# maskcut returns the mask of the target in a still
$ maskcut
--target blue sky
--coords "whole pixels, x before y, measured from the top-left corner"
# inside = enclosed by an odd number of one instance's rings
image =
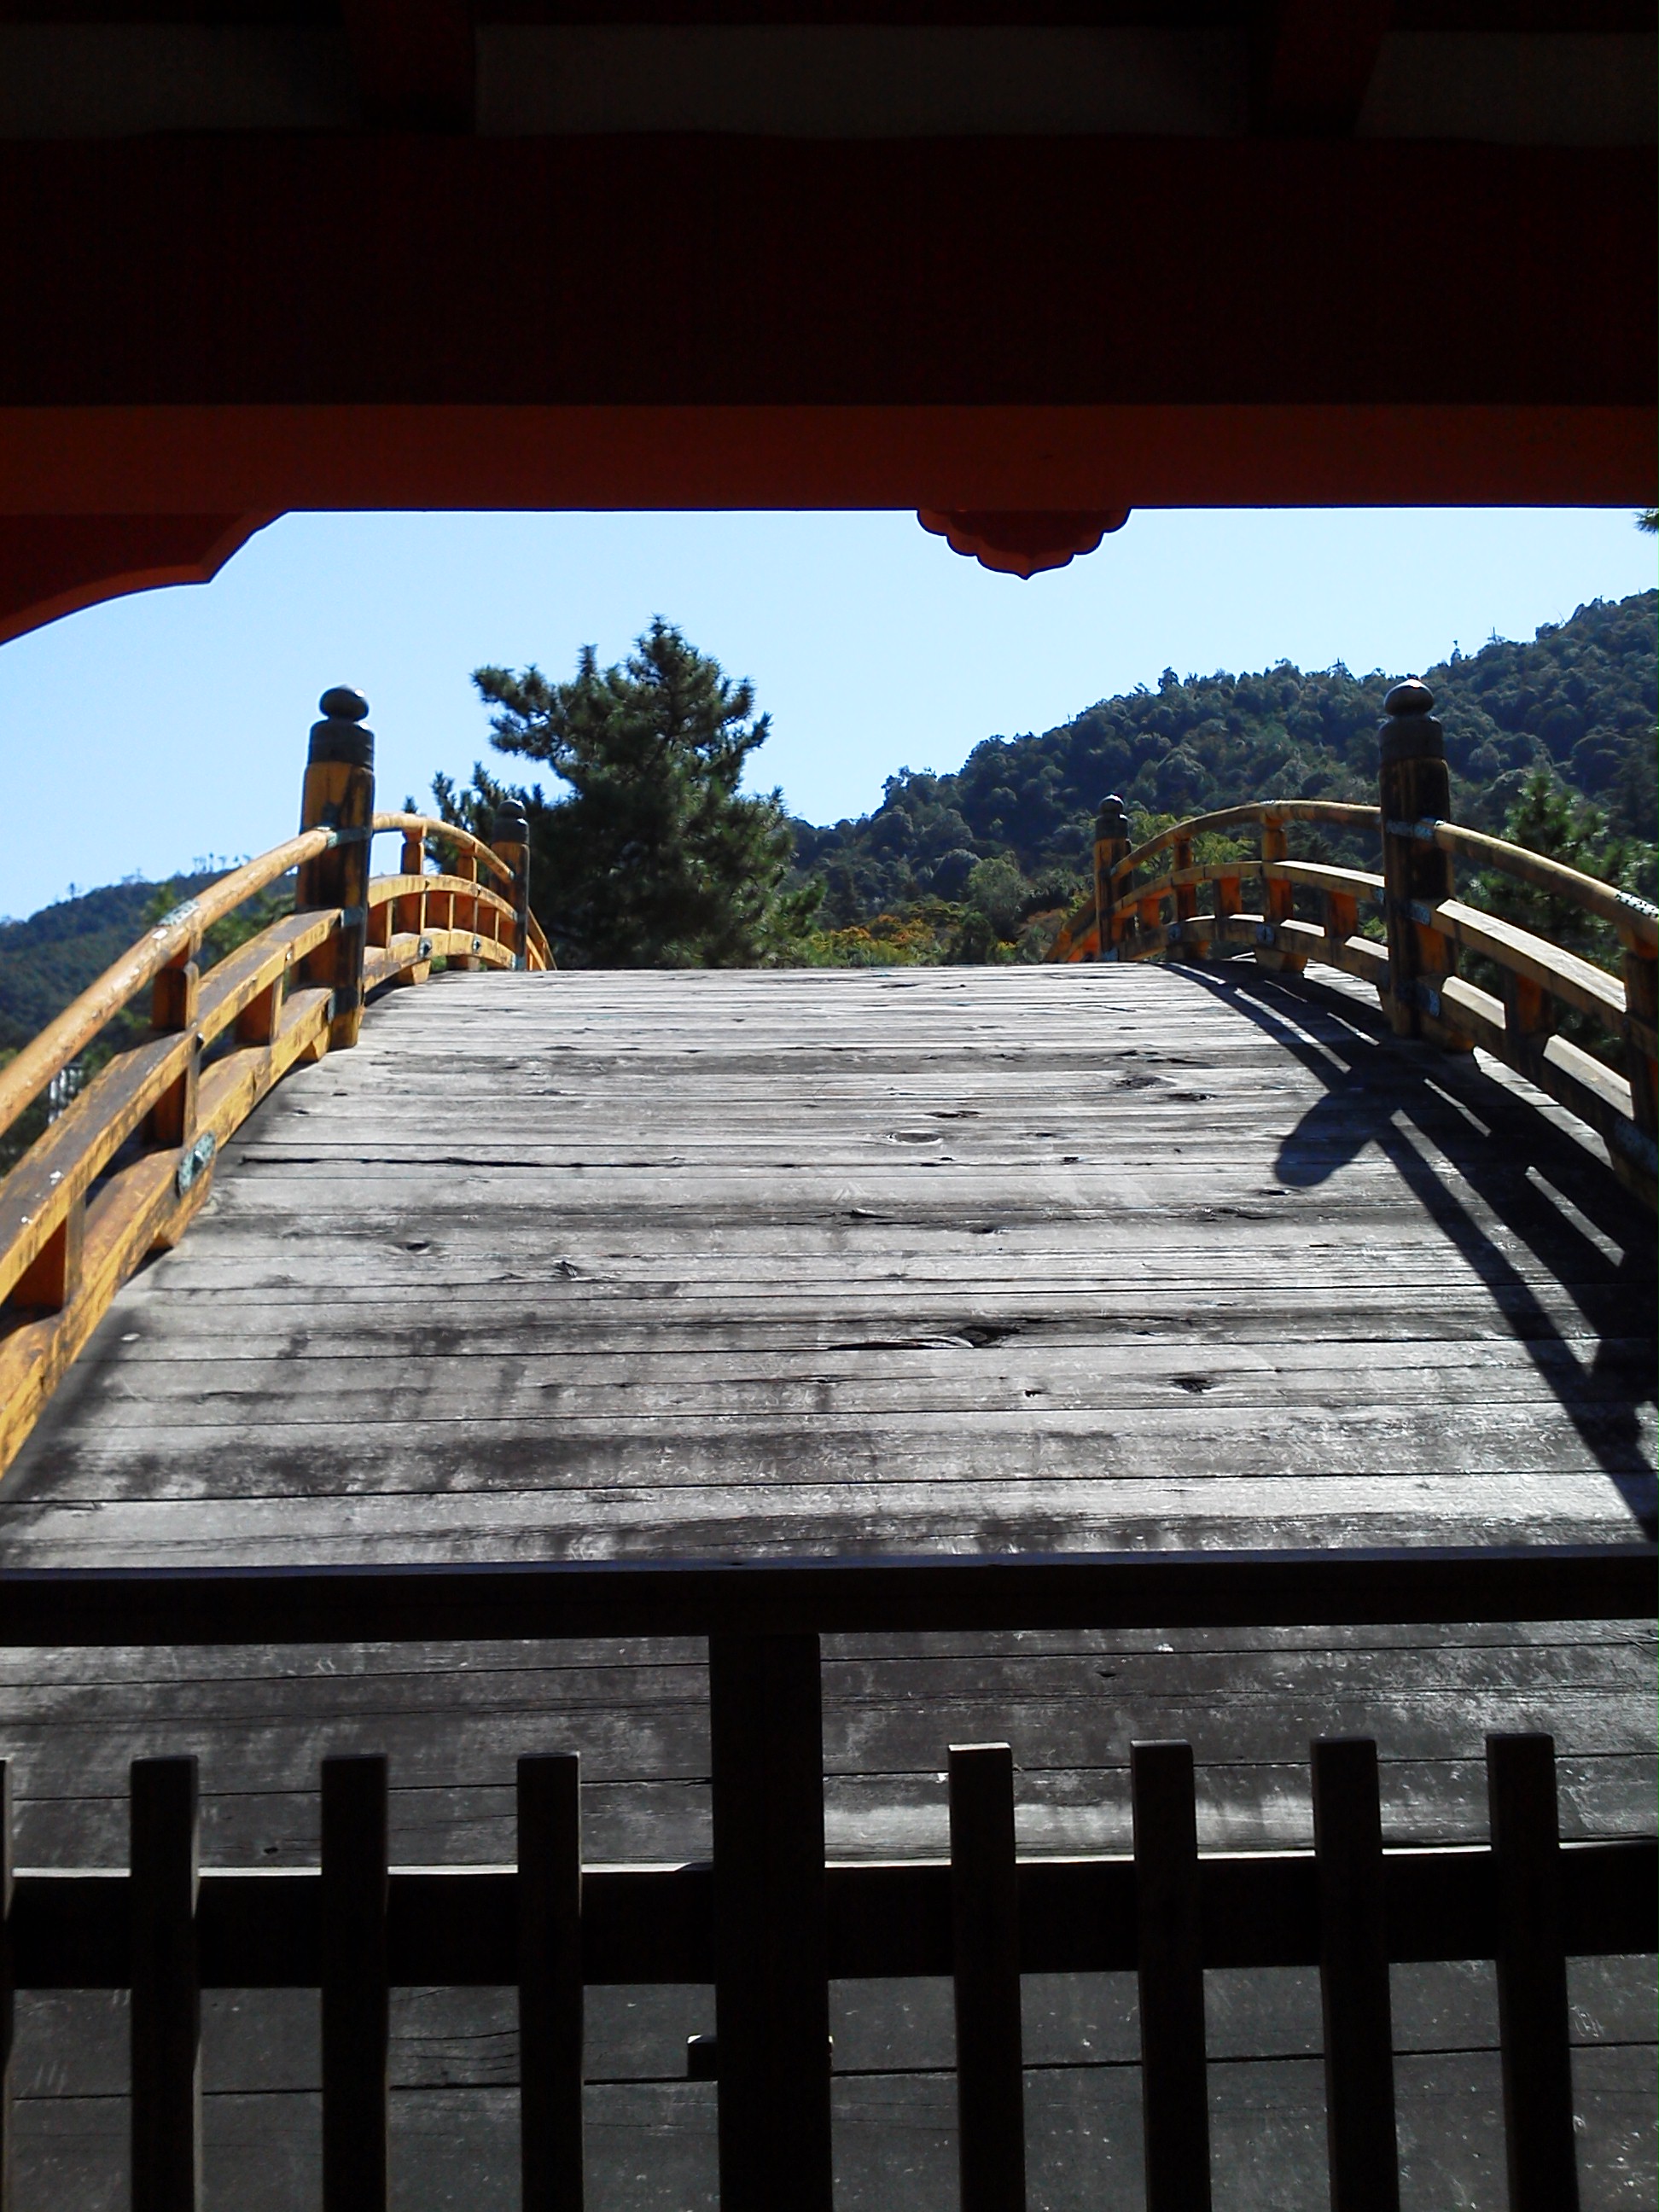
[[[1051,727],[1099,698],[1178,672],[1263,667],[1279,660],[1409,673],[1497,634],[1524,637],[1593,597],[1616,598],[1655,584],[1655,541],[1637,532],[1628,510],[1141,511],[1093,556],[1028,583],[979,570],[902,514],[313,514],[286,516],[252,540],[210,586],[150,592],[92,610],[0,647],[0,752],[10,812],[0,875],[0,914],[21,915],[80,887],[264,849],[294,827],[307,727],[325,685],[350,681],[371,699],[383,805],[424,796],[436,769],[463,775],[488,749],[488,722],[468,676],[483,660],[568,675],[584,641],[611,660],[660,612],[732,673],[750,676],[775,726],[757,781],[781,784],[791,809],[820,821],[868,810],[897,767],[954,768],[982,737]]]

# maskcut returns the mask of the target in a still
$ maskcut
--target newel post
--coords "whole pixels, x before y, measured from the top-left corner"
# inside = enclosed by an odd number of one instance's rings
[[[1129,827],[1124,800],[1115,793],[1103,799],[1097,817],[1093,853],[1095,902],[1098,940],[1098,957],[1103,960],[1114,958],[1118,932],[1115,918],[1115,893],[1111,872],[1131,850]]]
[[[306,981],[330,988],[335,995],[327,1041],[331,1049],[356,1045],[362,1018],[372,818],[374,811],[374,732],[365,726],[369,704],[361,693],[343,685],[326,690],[319,702],[325,719],[313,725],[303,790],[300,829],[331,828],[340,834],[337,843],[300,867],[295,910],[340,908],[341,924],[330,942],[306,958]]]
[[[1384,701],[1386,718],[1379,732],[1379,789],[1389,969],[1390,1018],[1395,1035],[1422,1036],[1425,1014],[1440,1017],[1439,982],[1452,969],[1449,941],[1426,925],[1427,912],[1454,892],[1451,857],[1434,843],[1413,834],[1419,821],[1446,818],[1449,812],[1449,786],[1443,726],[1432,714],[1433,694],[1414,678],[1392,687]]]
[[[498,809],[492,829],[491,849],[513,872],[513,902],[514,907],[514,966],[521,969],[529,968],[529,823],[523,809],[508,802]]]

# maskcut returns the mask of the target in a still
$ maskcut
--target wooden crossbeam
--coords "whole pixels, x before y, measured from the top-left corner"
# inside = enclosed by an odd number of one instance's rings
[[[377,127],[405,131],[470,131],[473,116],[475,64],[471,21],[465,0],[342,0],[345,26],[367,121]]]
[[[1392,0],[1268,0],[1256,17],[1251,105],[1253,127],[1270,136],[1343,138],[1354,132],[1393,11]]]

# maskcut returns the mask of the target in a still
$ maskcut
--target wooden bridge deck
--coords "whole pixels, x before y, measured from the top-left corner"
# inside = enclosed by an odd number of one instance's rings
[[[1619,1540],[1653,1526],[1653,1229],[1585,1148],[1515,1091],[1426,1048],[1396,1046],[1358,995],[1231,968],[449,976],[374,1008],[358,1048],[290,1077],[231,1145],[191,1236],[125,1291],[0,1492],[0,1556],[9,1565]],[[1306,1843],[1309,1736],[1376,1735],[1389,1842],[1484,1835],[1480,1755],[1489,1727],[1555,1732],[1570,1832],[1627,1833],[1651,1826],[1653,1632],[1629,1627],[837,1639],[825,1666],[827,1803],[832,1856],[942,1852],[949,1741],[1013,1741],[1024,1850],[1125,1848],[1130,1739],[1182,1734],[1195,1742],[1206,1850]],[[126,1761],[137,1750],[200,1753],[207,1863],[315,1863],[317,1758],[353,1747],[391,1753],[395,1861],[508,1859],[513,1759],[524,1750],[580,1749],[590,1859],[667,1861],[708,1851],[708,1751],[700,1645],[630,1644],[423,1650],[0,1654],[0,1746],[17,1760],[23,1864],[120,1863]],[[1285,2208],[1325,2203],[1314,1978],[1210,1977],[1218,2205]],[[845,2205],[954,2203],[947,1986],[846,1987],[836,2033]],[[396,2008],[399,2203],[513,2204],[511,1997],[410,1991]],[[713,2088],[680,2081],[683,2036],[710,2024],[702,1994],[592,1993],[594,2202],[631,2208],[713,2203]],[[1474,1966],[1395,1970],[1409,2202],[1503,2202],[1492,1972]],[[1132,1984],[1100,1976],[1030,1987],[1034,2205],[1071,2208],[1136,2171]],[[210,2203],[287,2207],[315,2186],[315,1999],[212,1998],[206,2049]],[[116,2000],[67,1995],[22,2004],[23,2204],[121,2203],[125,2016]],[[1575,1968],[1582,2080],[1600,2100],[1585,2151],[1587,2204],[1651,2203],[1651,1972],[1588,1961]]]

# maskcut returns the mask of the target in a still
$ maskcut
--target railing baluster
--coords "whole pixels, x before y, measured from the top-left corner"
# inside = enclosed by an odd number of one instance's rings
[[[1320,1895],[1321,1967],[1328,2155],[1332,2212],[1399,2212],[1389,1973],[1384,1916],[1382,1846],[1376,1744],[1369,1739],[1316,1741],[1311,1749],[1315,1839]]]
[[[1332,889],[1321,894],[1323,925],[1327,943],[1327,957],[1339,956],[1344,951],[1347,939],[1358,931],[1358,898]]]
[[[709,1639],[720,2196],[722,2212],[830,2211],[832,2199],[821,1698],[817,1637],[714,1635]]]
[[[1395,1035],[1430,1037],[1449,1049],[1467,1049],[1467,1041],[1446,1026],[1438,1011],[1440,986],[1455,970],[1455,951],[1447,938],[1418,917],[1454,895],[1454,875],[1451,857],[1437,844],[1416,838],[1413,828],[1419,819],[1445,817],[1449,812],[1449,787],[1442,724],[1432,715],[1433,694],[1414,678],[1391,688],[1384,699],[1385,718],[1379,733],[1379,793],[1389,967],[1389,1014]]]
[[[324,2212],[386,2212],[388,2201],[388,2009],[386,1924],[389,1889],[387,1856],[387,1765],[384,1756],[345,1756],[324,1759],[321,1771],[322,2102]]]
[[[130,1847],[132,2212],[198,2212],[201,2185],[200,2000],[197,1937],[198,1858],[198,1775],[193,1756],[137,1759],[131,1765]]]
[[[583,2088],[584,2010],[579,1756],[521,1757],[517,1770],[518,1865],[522,2203],[525,2212],[580,2212],[584,2203]]]
[[[1293,917],[1295,891],[1291,883],[1266,875],[1266,865],[1285,862],[1289,860],[1288,838],[1283,817],[1268,813],[1263,817],[1261,830],[1261,857],[1264,866],[1262,897],[1264,922],[1276,929]],[[1285,950],[1284,946],[1257,945],[1255,955],[1257,964],[1275,971],[1300,973],[1306,967],[1306,954]]]
[[[267,986],[241,1010],[234,1020],[234,1036],[238,1045],[250,1046],[270,1045],[276,1040],[279,1031],[288,981],[287,972]]]
[[[1216,878],[1213,889],[1212,950],[1224,956],[1229,948],[1242,908],[1242,878],[1238,874],[1223,874]]]
[[[529,914],[529,825],[526,815],[515,802],[505,802],[498,810],[493,823],[491,849],[513,872],[511,896],[514,909],[513,951],[514,968],[527,969],[530,964]]]
[[[1553,1027],[1553,1010],[1543,988],[1534,979],[1505,970],[1501,980],[1505,1024],[1504,1042],[1511,1064],[1522,1073],[1530,1076],[1543,1060]]]
[[[458,896],[452,901],[451,927],[476,936],[478,931],[479,903],[476,895],[470,897]],[[465,882],[476,884],[478,879],[478,862],[470,852],[457,852],[453,863],[453,872],[456,877]],[[469,953],[449,955],[449,966],[462,971],[475,970],[483,964],[478,958]]]
[[[4,1303],[16,1310],[39,1309],[47,1312],[60,1312],[74,1300],[82,1287],[85,1224],[85,1197],[77,1195],[69,1202],[62,1220],[21,1273]]]
[[[1186,1742],[1139,1742],[1132,1746],[1132,1784],[1139,1950],[1139,1990],[1147,2212],[1209,2212],[1211,2196],[1203,1972],[1193,1753]]]
[[[1111,872],[1131,849],[1128,820],[1122,799],[1112,793],[1102,800],[1096,820],[1093,860],[1098,959],[1113,958],[1121,932],[1121,912]]]
[[[1495,1734],[1486,1738],[1487,1781],[1498,1917],[1497,1972],[1510,2212],[1576,2212],[1578,2198],[1562,1910],[1559,1820],[1553,1740],[1543,1734]]]
[[[396,903],[396,932],[419,936],[424,929],[424,893],[419,890],[400,896]],[[403,837],[398,872],[405,878],[424,878],[426,864],[425,838],[422,833],[405,830]]]
[[[1659,1022],[1659,992],[1655,986],[1659,972],[1653,948],[1626,932],[1621,968],[1626,995],[1626,1020],[1622,1067],[1631,1087],[1632,1117],[1638,1132],[1651,1140],[1659,1131],[1656,1113],[1656,1064],[1652,1043],[1654,1030]]]
[[[958,2141],[962,2212],[1023,2212],[1026,2203],[1022,2033],[1012,1760],[1009,1745],[951,1746],[948,1753]]]
[[[186,944],[155,976],[152,995],[152,1029],[158,1033],[183,1033],[193,1030],[198,1018],[201,971],[193,945]],[[201,1052],[200,1038],[193,1037],[188,1059],[179,1076],[157,1100],[149,1115],[149,1135],[157,1145],[188,1148],[196,1139]]]
[[[1198,886],[1193,883],[1174,886],[1173,899],[1174,919],[1179,926],[1197,916]],[[1176,837],[1172,842],[1170,850],[1170,869],[1172,873],[1188,872],[1193,867],[1193,844],[1190,837]]]

